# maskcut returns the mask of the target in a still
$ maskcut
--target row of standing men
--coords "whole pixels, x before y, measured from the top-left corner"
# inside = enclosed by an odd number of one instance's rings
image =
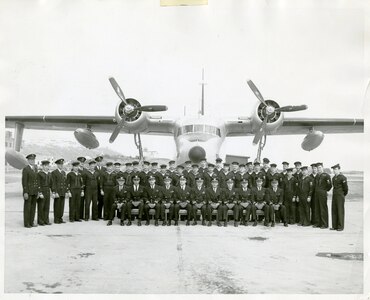
[[[180,208],[187,211],[187,226],[193,218],[193,225],[197,225],[197,213],[201,213],[203,226],[206,220],[211,226],[212,212],[217,210],[216,219],[219,226],[222,220],[226,226],[228,219],[228,209],[233,211],[234,225],[237,226],[239,221],[247,226],[250,216],[254,226],[257,222],[256,210],[263,211],[266,226],[275,226],[275,218],[282,221],[286,227],[288,223],[324,228],[328,228],[327,192],[334,186],[332,210],[332,229],[344,230],[344,198],[348,192],[346,177],[341,174],[339,164],[332,167],[335,174],[332,181],[330,175],[324,172],[322,163],[311,164],[312,173],[308,175],[308,167],[302,166],[300,162],[294,162],[295,168],[289,168],[289,162],[283,162],[283,171],[278,173],[276,163],[269,164],[268,158],[264,159],[262,168],[259,162],[243,164],[234,162],[230,165],[217,158],[215,165],[204,160],[199,164],[193,164],[189,161],[182,165],[176,166],[174,161],[169,161],[169,169],[166,164],[158,167],[158,163],[144,161],[141,170],[138,162],[126,163],[124,172],[119,162],[103,162],[103,157],[99,156],[93,160],[88,161],[83,157],[79,157],[72,165],[72,169],[68,174],[64,169],[64,159],[56,160],[57,169],[49,173],[49,161],[42,161],[42,170],[38,172],[34,164],[36,156],[32,153],[26,157],[30,164],[23,171],[22,180],[24,201],[24,227],[36,226],[33,222],[37,203],[37,220],[39,225],[49,225],[50,197],[54,199],[54,224],[64,223],[63,218],[65,198],[69,198],[69,220],[72,222],[90,219],[90,206],[92,206],[92,220],[103,218],[111,225],[117,208],[123,226],[125,217],[129,219],[127,225],[131,225],[131,210],[136,207],[138,214],[138,225],[141,225],[141,217],[145,217],[148,225],[150,208],[155,211],[155,226],[161,217],[164,225],[170,225],[173,219],[177,225]],[[169,219],[166,223],[164,215],[166,208],[169,212]]]

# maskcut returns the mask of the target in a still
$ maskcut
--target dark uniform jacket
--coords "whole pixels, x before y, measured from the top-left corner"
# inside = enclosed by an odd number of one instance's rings
[[[85,190],[93,191],[97,191],[98,187],[99,176],[99,172],[95,171],[92,174],[92,172],[87,170],[87,171],[84,172],[82,176],[85,187]]]
[[[266,177],[266,185],[265,187],[269,188],[271,187],[271,183],[274,179],[278,181],[278,186],[281,187],[282,187],[282,177],[280,173],[276,172],[273,175],[271,172],[267,172]]]
[[[58,193],[60,197],[64,197],[66,192],[67,192],[67,178],[66,174],[64,170],[60,171],[58,168],[51,173],[52,181],[52,192],[54,193]]]
[[[219,181],[219,187],[224,188],[227,186],[227,180],[231,179],[234,180],[234,174],[231,172],[230,171],[226,173],[222,170],[219,173],[218,177]]]
[[[124,185],[120,191],[119,185],[118,185],[114,187],[114,201],[116,201],[119,203],[121,203],[130,199],[130,187],[125,186]]]
[[[267,189],[267,202],[271,204],[283,204],[284,194],[283,189],[277,187],[276,191],[271,187]]]
[[[101,177],[104,171],[106,171],[106,167],[102,166],[95,166],[95,169],[98,175],[98,186],[99,190],[101,186]]]
[[[297,180],[298,182],[301,178],[302,179],[303,176],[302,172],[298,172],[300,173],[294,173],[293,175]]]
[[[192,188],[196,186],[196,178],[203,178],[204,181],[204,174],[200,173],[202,172],[197,172],[195,175],[195,173],[191,171],[191,173],[190,171],[187,177],[187,185]]]
[[[316,175],[315,184],[315,191],[318,192],[328,192],[332,188],[332,184],[331,179],[329,174],[322,172],[324,173],[318,174]]]
[[[311,176],[302,177],[301,179],[298,183],[298,195],[300,200],[307,199],[307,197],[312,197],[313,189],[313,181]]]
[[[22,180],[23,194],[28,193],[28,195],[37,195],[39,191],[38,175],[36,167],[36,165],[34,170],[29,164],[28,166],[24,167],[22,171]]]
[[[206,201],[210,203],[213,202],[213,203],[217,203],[223,201],[224,201],[223,194],[224,193],[222,188],[218,187],[216,190],[216,193],[212,187],[206,189]]]
[[[293,175],[289,180],[287,176],[283,179],[283,184],[282,184],[284,191],[284,198],[288,200],[292,200],[292,198],[297,196],[298,190],[298,182],[297,180]]]
[[[242,187],[239,191],[239,198],[241,202],[249,202],[253,203],[254,201],[254,193],[251,187],[249,187],[245,190],[244,191]]]
[[[184,170],[183,173],[179,174],[181,173],[176,172],[173,174],[172,175],[172,185],[176,187],[178,187],[180,184],[179,180],[181,176],[185,177],[187,181],[188,182],[189,182],[188,173],[186,175]]]
[[[130,172],[125,171],[125,173],[124,171],[122,177],[124,177],[125,181],[125,185],[128,186],[132,186],[133,183],[132,180],[133,175],[132,174],[134,173]]]
[[[145,196],[146,192],[145,191],[145,187],[140,184],[139,183],[137,190],[135,190],[135,186],[134,185],[130,186],[129,190],[130,192],[130,200],[134,201],[138,201],[143,200],[145,201]]]
[[[52,182],[51,181],[51,174],[50,172],[46,173],[43,171],[41,171],[37,173],[38,178],[39,190],[47,189],[51,189]]]
[[[226,202],[234,203],[235,202],[239,200],[239,189],[234,187],[230,190],[228,187],[223,189],[224,194],[223,196]]]
[[[192,188],[186,185],[184,191],[179,185],[176,190],[176,199],[180,202],[184,202],[188,201],[192,202],[193,198],[193,192]]]
[[[162,187],[157,184],[155,184],[153,188],[149,186],[145,188],[145,199],[151,203],[153,203],[157,201],[162,201],[163,197],[163,187]]]
[[[163,198],[166,202],[171,201],[175,201],[176,196],[175,198],[176,192],[176,187],[170,185],[168,189],[167,189],[165,185],[163,188]]]
[[[140,178],[140,184],[144,186],[148,186],[149,184],[148,179],[151,174],[150,171],[146,172],[142,170],[142,171],[138,173],[140,174],[138,175]],[[155,179],[157,180],[157,178]],[[157,183],[157,181],[155,182]]]
[[[164,178],[167,177],[171,178],[172,180],[172,174],[167,169],[165,173],[159,172],[157,173],[156,184],[158,184],[158,185],[163,187],[165,185],[164,182]]]
[[[264,202],[269,203],[268,200],[269,202],[267,195],[267,189],[263,187],[262,186],[260,190],[259,191],[257,187],[254,187],[253,189],[252,187],[253,197],[254,202],[260,203]]]
[[[206,188],[211,187],[211,181],[215,178],[217,178],[217,174],[215,172],[209,173],[210,172],[205,172],[204,171],[203,176],[204,183],[203,183]]]
[[[104,189],[103,190],[107,188],[114,188],[117,184],[116,179],[116,175],[114,172],[108,173],[107,171],[103,171],[100,175],[100,189]]]
[[[340,175],[335,175],[332,180],[333,186],[333,194],[338,194],[346,196],[348,193],[348,187],[347,178],[342,174],[338,174]]]
[[[81,175],[78,171],[77,174],[73,171],[72,171],[67,174],[67,188],[69,191],[73,189],[79,189],[83,188],[83,180]]]
[[[193,199],[198,203],[205,202],[206,200],[206,189],[203,184],[200,190],[197,186],[193,188]]]
[[[264,172],[260,171],[258,173],[254,172],[252,174],[252,183],[255,188],[257,186],[256,181],[259,177],[260,178],[263,180],[262,185],[262,187],[266,186],[266,177]]]

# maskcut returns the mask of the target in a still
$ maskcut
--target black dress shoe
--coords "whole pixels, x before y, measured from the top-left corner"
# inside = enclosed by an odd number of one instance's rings
[[[210,221],[209,221],[207,226],[212,226],[212,222]]]
[[[257,226],[257,221],[254,221],[253,226]]]
[[[264,222],[264,226],[269,227],[269,224],[266,222]]]
[[[320,229],[327,229],[329,227],[321,226]]]
[[[32,228],[32,226],[30,225],[26,225],[23,227],[28,228]]]
[[[192,224],[193,226],[197,225],[197,222],[195,220]]]
[[[344,229],[341,228],[337,229],[337,231],[344,231],[342,230]]]
[[[155,220],[155,226],[156,226],[160,225],[158,224],[158,220]]]
[[[94,221],[99,221],[99,219],[95,218],[91,219]]]
[[[227,221],[224,221],[224,227],[227,227]]]
[[[61,220],[60,223],[67,223],[65,221]]]
[[[77,219],[79,220],[74,220],[77,222],[81,222],[81,219]]]
[[[167,223],[167,226],[171,226],[171,221],[170,219]]]
[[[238,227],[238,222],[235,221],[234,223],[234,227]]]
[[[141,220],[139,219],[137,223],[138,227],[139,226],[143,225],[141,224]]]
[[[176,220],[174,225],[177,226],[178,226],[178,220]]]
[[[288,224],[286,223],[283,224],[285,225],[283,226],[288,227]]]
[[[330,228],[330,230],[337,230],[337,228]]]
[[[73,223],[74,221],[75,220],[71,220],[69,221]]]
[[[131,226],[131,224],[132,224],[130,220],[127,222],[127,226]]]
[[[110,219],[107,224],[107,226],[108,226],[112,225],[112,221]],[[121,223],[121,225],[122,225],[122,224]]]
[[[37,227],[39,225],[35,224],[31,224],[31,227]]]
[[[43,223],[38,223],[38,225],[42,226],[46,225]]]
[[[275,222],[272,222],[271,227],[275,227]]]
[[[186,226],[189,226],[190,224],[189,220],[186,221]]]
[[[45,225],[52,225],[50,224],[52,223],[49,222],[45,223]]]
[[[120,222],[120,226],[124,226],[124,221],[122,219]]]
[[[220,227],[221,227],[221,223],[219,222],[217,222],[217,226]]]
[[[206,224],[205,220],[202,220],[202,225],[205,226],[206,226]]]
[[[166,226],[167,224],[167,222],[165,221],[163,221],[162,226]]]
[[[150,221],[148,219],[145,224],[147,227],[150,223]]]

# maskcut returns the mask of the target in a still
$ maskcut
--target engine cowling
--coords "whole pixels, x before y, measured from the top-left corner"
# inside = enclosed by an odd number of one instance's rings
[[[5,159],[8,164],[17,169],[22,169],[29,164],[28,163],[28,162],[24,155],[19,152],[18,152],[13,149],[10,149],[6,151],[5,155]]]
[[[130,133],[139,133],[146,129],[147,127],[147,123],[148,119],[144,116],[147,116],[141,111],[137,111],[126,116],[126,119],[124,123],[124,126],[126,130]],[[116,123],[119,123],[122,119],[123,114],[124,116],[124,109],[128,110],[128,107],[136,108],[141,106],[141,104],[135,99],[131,98],[127,98],[126,100],[128,105],[124,106],[126,105],[122,102],[119,102],[116,108],[115,113],[115,117]]]
[[[308,134],[305,137],[301,145],[302,149],[306,151],[310,151],[318,147],[322,142],[324,138],[324,133],[320,131],[313,131]]]
[[[79,128],[74,131],[74,135],[77,141],[83,146],[89,149],[94,149],[98,147],[99,145],[99,143],[96,137],[93,132],[92,133],[89,129],[83,128]]]
[[[279,111],[275,111],[270,115],[269,116],[266,125],[266,133],[270,134],[275,132],[283,123],[283,113]],[[256,132],[259,128],[266,117],[266,113],[264,109],[263,110],[264,106],[262,103],[259,103],[254,111],[252,118],[252,128],[253,132]],[[275,107],[273,108],[278,108],[279,106],[275,101],[271,100],[266,100],[266,103],[270,106]]]

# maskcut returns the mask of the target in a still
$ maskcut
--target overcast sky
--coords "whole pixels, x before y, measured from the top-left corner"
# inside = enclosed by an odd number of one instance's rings
[[[108,81],[108,76],[115,76],[126,96],[138,99],[143,104],[166,104],[170,109],[161,115],[182,117],[185,105],[188,114],[195,114],[199,108],[201,71],[205,68],[206,92],[206,114],[220,117],[249,116],[256,101],[245,80],[251,78],[266,98],[278,101],[280,105],[308,104],[308,111],[286,114],[287,117],[363,118],[366,109],[365,93],[369,78],[369,69],[364,67],[368,59],[368,35],[362,1],[308,1],[242,1],[209,0],[209,6],[189,7],[159,7],[159,0],[122,1],[0,1],[0,95],[3,115],[113,115],[118,99]],[[322,160],[327,166],[339,162],[346,169],[363,169],[364,136],[360,134],[344,135],[327,135],[322,145],[312,152],[304,152],[300,146],[304,136],[269,137],[263,155],[276,162],[301,160],[305,164]],[[227,139],[221,149],[221,156],[227,153],[255,157],[257,148],[252,146],[252,137]],[[142,136],[143,145],[158,152],[160,157],[175,157],[175,147],[172,138]],[[113,145],[108,144],[109,134],[97,134],[100,144],[130,155],[137,153],[131,136],[121,134]],[[24,139],[31,141],[50,138],[74,141],[73,132],[25,131]]]

